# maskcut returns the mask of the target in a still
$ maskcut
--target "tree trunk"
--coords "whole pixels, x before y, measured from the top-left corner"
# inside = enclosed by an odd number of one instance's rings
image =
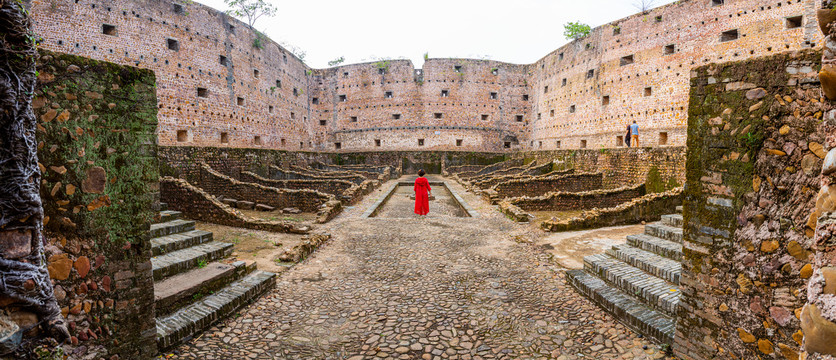
[[[43,209],[41,205],[40,191],[41,176],[37,161],[36,122],[31,103],[37,79],[35,64],[37,53],[35,46],[36,36],[33,32],[28,14],[29,0],[0,0],[0,298],[10,298],[38,314],[41,326],[60,342],[69,337],[65,321],[53,293],[53,287],[48,274],[44,252],[43,223]]]

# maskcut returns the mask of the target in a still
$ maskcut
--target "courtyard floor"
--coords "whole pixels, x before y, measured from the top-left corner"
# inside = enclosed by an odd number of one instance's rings
[[[384,194],[380,189],[355,206],[347,209],[335,220],[317,230],[331,233],[334,238],[306,260],[279,275],[276,288],[231,318],[217,324],[195,339],[166,354],[167,358],[184,359],[620,359],[654,359],[665,357],[653,343],[641,338],[574,291],[566,284],[564,270],[543,245],[560,243],[530,225],[517,224],[505,218],[489,204],[448,180],[448,185],[482,216],[474,218],[443,216],[419,218],[406,209],[388,208],[386,214],[402,214],[403,218],[393,217],[361,218],[361,214]],[[389,202],[388,207],[411,207],[413,202],[401,200]],[[624,229],[608,229],[616,235],[623,238]],[[607,241],[595,241],[592,246],[603,246]],[[380,187],[387,190],[394,180]]]

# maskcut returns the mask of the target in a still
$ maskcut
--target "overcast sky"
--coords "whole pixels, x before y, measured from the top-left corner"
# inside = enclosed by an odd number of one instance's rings
[[[563,25],[570,21],[580,21],[595,27],[639,12],[633,4],[641,0],[425,0],[418,1],[399,0],[265,0],[276,5],[279,10],[275,17],[259,19],[255,28],[265,31],[272,40],[293,44],[306,52],[306,63],[315,68],[325,68],[330,60],[344,56],[347,64],[386,58],[409,58],[419,69],[423,62],[423,53],[428,52],[431,58],[463,57],[472,58],[486,58],[513,63],[526,64],[534,62],[567,42],[563,36]],[[227,10],[224,0],[195,0],[219,10]],[[654,6],[670,3],[675,0],[656,0]]]

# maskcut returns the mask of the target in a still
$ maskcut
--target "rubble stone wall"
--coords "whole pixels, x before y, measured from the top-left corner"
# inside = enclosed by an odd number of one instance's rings
[[[746,61],[710,65],[698,68],[693,72],[688,130],[687,178],[684,209],[684,240],[681,285],[682,294],[674,350],[681,359],[746,358],[798,358],[803,335],[799,319],[802,307],[807,301],[807,282],[812,277],[813,239],[817,215],[813,215],[817,192],[821,185],[821,168],[827,145],[825,135],[833,133],[835,120],[831,107],[822,97],[817,74],[820,68],[821,52],[807,51],[780,54]]]
[[[512,180],[497,184],[493,189],[499,198],[509,198],[525,196],[538,196],[553,192],[580,192],[596,190],[602,188],[603,173],[579,173],[549,178],[537,178],[521,180]]]
[[[333,199],[331,195],[308,189],[300,190],[281,189],[265,186],[260,184],[244,182],[228,177],[213,170],[206,165],[201,168],[200,181],[194,185],[215,196],[221,196],[270,206],[278,209],[291,208],[297,208],[304,212],[316,213],[321,205]]]
[[[610,208],[642,196],[646,195],[645,184],[635,186],[609,190],[598,190],[586,192],[573,193],[569,192],[557,192],[538,197],[524,197],[508,199],[510,203],[526,211],[554,211],[583,210],[597,208]]]

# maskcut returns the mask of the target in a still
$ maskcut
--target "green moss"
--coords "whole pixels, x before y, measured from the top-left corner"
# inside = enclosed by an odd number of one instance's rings
[[[662,179],[659,168],[656,166],[652,166],[649,170],[647,174],[645,185],[648,193],[659,193],[665,191],[665,185]]]

